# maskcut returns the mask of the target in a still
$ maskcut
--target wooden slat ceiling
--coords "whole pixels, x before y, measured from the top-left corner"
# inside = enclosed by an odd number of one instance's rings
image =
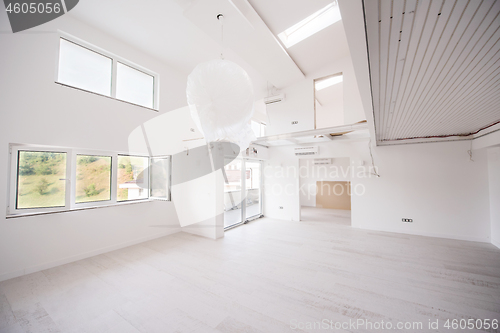
[[[465,135],[481,130],[500,121],[500,0],[364,0],[376,134],[378,142],[416,138]]]

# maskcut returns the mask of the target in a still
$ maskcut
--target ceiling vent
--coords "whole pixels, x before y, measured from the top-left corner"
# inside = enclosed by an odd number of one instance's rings
[[[314,159],[313,162],[314,165],[328,165],[332,164],[332,160],[329,158],[324,158],[320,159]]]
[[[294,151],[296,156],[311,155],[317,155],[319,152],[319,148],[316,146],[310,146],[306,147],[300,147],[294,148]]]
[[[264,98],[264,102],[266,105],[273,104],[281,102],[285,100],[285,94],[278,94],[280,95],[271,96]]]

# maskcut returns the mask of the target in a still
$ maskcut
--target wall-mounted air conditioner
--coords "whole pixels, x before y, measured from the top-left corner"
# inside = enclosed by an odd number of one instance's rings
[[[296,156],[307,155],[315,155],[319,153],[319,149],[318,146],[310,146],[306,147],[300,147],[294,148],[294,151]]]
[[[278,94],[280,95],[272,96],[271,96],[264,98],[264,102],[266,105],[273,104],[281,102],[285,100],[285,94]]]
[[[332,162],[331,158],[322,158],[320,159],[314,159],[313,162],[314,165],[330,165]]]

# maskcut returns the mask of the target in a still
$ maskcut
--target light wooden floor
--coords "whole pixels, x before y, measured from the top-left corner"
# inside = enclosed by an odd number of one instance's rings
[[[272,332],[293,332],[290,326],[318,322],[324,319],[342,322],[361,319],[373,322],[422,322],[425,328],[419,332],[435,331],[427,328],[428,322],[438,319],[441,326],[447,319],[460,318],[499,319],[500,315],[500,250],[489,244],[359,230],[349,227],[349,218],[335,211],[323,210],[316,212],[306,210],[303,222],[288,222],[269,219],[261,219],[228,231],[223,239],[216,241],[181,233],[0,283],[0,332]],[[344,331],[361,332],[368,330],[359,328]],[[446,329],[441,328],[442,332],[460,332]]]

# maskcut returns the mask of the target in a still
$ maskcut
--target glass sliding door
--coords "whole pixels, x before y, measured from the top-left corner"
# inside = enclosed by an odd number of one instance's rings
[[[262,213],[262,188],[261,183],[262,179],[261,175],[262,163],[258,161],[245,160],[245,168],[246,172],[245,179],[245,189],[246,193],[245,198],[246,209],[245,210],[245,221],[251,218],[260,216]]]
[[[262,161],[243,159],[236,159],[225,165],[224,170],[224,178],[225,182],[224,191],[224,227],[227,228],[235,226],[244,222],[250,219],[259,217],[262,213]]]
[[[242,180],[242,168],[243,160],[239,159],[236,159],[225,165],[224,170],[224,179],[225,183],[224,188],[224,227],[226,228],[243,222],[242,205],[242,189],[243,185]]]

